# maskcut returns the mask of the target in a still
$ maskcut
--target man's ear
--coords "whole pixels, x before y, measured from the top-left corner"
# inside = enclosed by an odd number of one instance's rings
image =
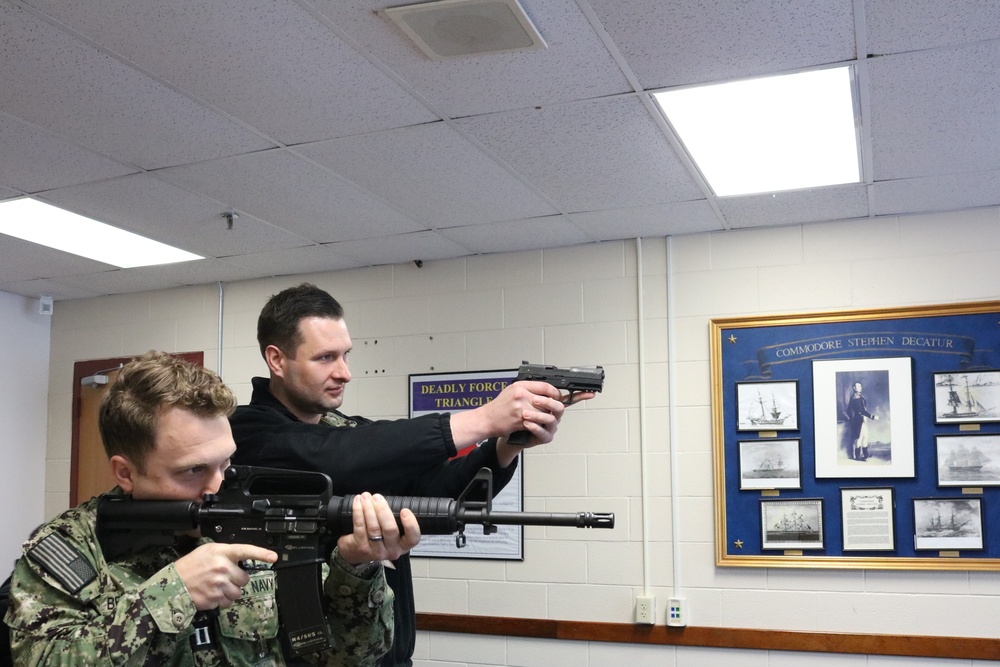
[[[284,365],[285,355],[276,345],[268,345],[264,351],[264,359],[272,375],[278,377],[283,377],[284,373]]]
[[[111,471],[117,485],[120,486],[125,493],[131,493],[134,488],[134,480],[136,473],[136,467],[127,459],[120,455],[113,455],[110,460]]]

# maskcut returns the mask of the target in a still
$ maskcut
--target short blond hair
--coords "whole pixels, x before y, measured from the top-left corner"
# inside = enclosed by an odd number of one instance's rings
[[[133,359],[122,368],[100,405],[98,424],[102,440],[107,456],[121,455],[128,459],[142,471],[147,456],[154,448],[159,415],[169,408],[178,407],[204,417],[229,416],[234,411],[237,403],[235,395],[214,372],[180,358],[155,350]]]

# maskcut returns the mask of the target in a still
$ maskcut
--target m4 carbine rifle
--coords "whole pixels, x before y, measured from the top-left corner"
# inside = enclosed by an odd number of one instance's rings
[[[573,394],[582,391],[602,392],[605,374],[602,366],[561,368],[551,365],[532,364],[523,360],[514,382],[528,380],[546,382],[561,390],[567,390],[569,394],[565,401],[568,405],[571,401]],[[528,444],[529,432],[524,430],[509,434],[507,441],[509,444],[521,446]]]
[[[197,529],[217,542],[256,545],[276,551],[277,604],[289,651],[296,656],[325,649],[331,645],[322,603],[322,565],[326,562],[339,536],[353,532],[352,511],[353,495],[333,496],[331,480],[325,474],[247,466],[230,466],[217,494],[206,494],[202,501],[166,500],[135,500],[126,495],[103,495],[98,499],[97,536],[106,559],[111,560],[127,552],[137,553],[151,546],[174,546],[179,535]],[[481,524],[485,534],[495,533],[500,524],[515,525],[566,526],[582,528],[614,528],[613,513],[532,513],[492,511],[492,474],[484,467],[457,499],[409,496],[386,496],[398,523],[400,510],[408,507],[417,518],[422,534],[456,534],[456,546],[465,546],[465,525]]]

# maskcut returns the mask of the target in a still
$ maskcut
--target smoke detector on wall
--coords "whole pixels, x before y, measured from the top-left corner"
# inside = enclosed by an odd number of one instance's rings
[[[517,0],[438,0],[431,2],[387,8],[383,10],[414,42],[431,60],[442,60],[461,56],[541,49],[547,48],[545,42]]]

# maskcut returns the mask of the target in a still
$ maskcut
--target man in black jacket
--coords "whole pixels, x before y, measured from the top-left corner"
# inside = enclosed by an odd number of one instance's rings
[[[518,453],[525,447],[507,444],[506,435],[523,429],[530,433],[529,446],[551,442],[568,400],[556,389],[545,382],[520,382],[509,385],[492,401],[476,409],[454,414],[434,413],[411,419],[374,421],[338,412],[350,374],[347,358],[352,346],[341,305],[326,291],[307,283],[274,294],[266,303],[258,320],[257,338],[271,378],[254,378],[251,404],[239,407],[230,419],[238,449],[232,463],[324,472],[331,477],[335,494],[355,494],[365,490],[390,495],[457,497],[481,467],[492,470],[494,493],[500,490],[513,478]],[[395,594],[395,642],[381,664],[385,667],[411,666],[416,634],[411,568],[406,554],[385,570],[388,582]],[[594,397],[590,391],[575,394],[569,403]],[[478,444],[469,454],[453,459],[459,450]]]

